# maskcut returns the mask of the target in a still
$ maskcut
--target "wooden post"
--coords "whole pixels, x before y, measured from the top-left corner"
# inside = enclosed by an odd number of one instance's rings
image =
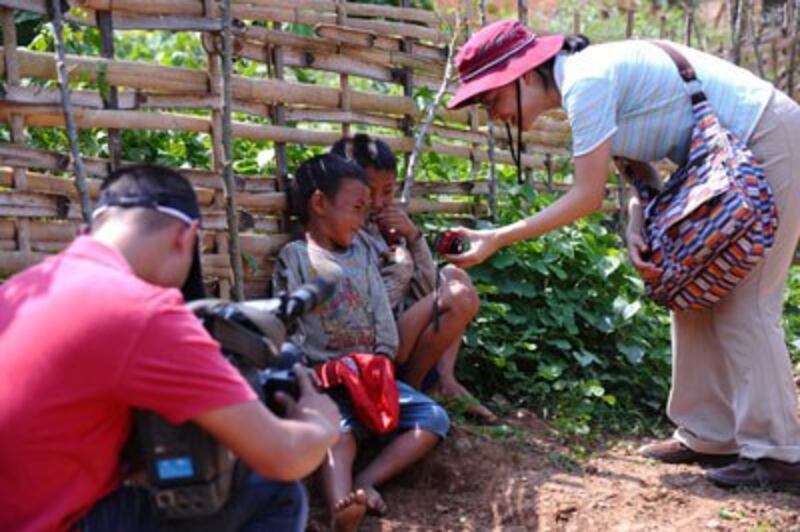
[[[792,16],[791,44],[788,49],[789,59],[787,77],[787,88],[786,93],[792,98],[794,98],[795,80],[796,71],[798,67],[798,60],[797,56],[800,51],[800,44],[797,42],[800,37],[800,0],[794,0],[792,7],[793,18]],[[787,4],[792,2],[792,0],[788,0]]]
[[[219,49],[221,45],[218,34],[206,33],[203,37],[204,47],[206,48],[208,65],[208,93],[214,98],[214,102],[211,113],[211,167],[216,174],[223,176],[225,155],[223,138],[222,85],[222,67]],[[219,279],[218,296],[223,299],[231,299],[232,279],[230,275]],[[225,196],[223,191],[215,189],[212,199],[212,208],[221,209],[225,207]],[[217,19],[216,4],[213,0],[204,0],[205,17],[209,19]],[[222,248],[215,241],[217,254],[223,249],[229,253],[230,248],[227,244]]]
[[[764,20],[764,9],[761,10],[761,16],[757,18],[755,12],[755,1],[751,6],[752,34],[752,38],[751,40],[755,62],[758,74],[762,79],[766,79],[766,73],[764,67],[761,51],[761,39],[763,34]]]
[[[729,19],[730,23],[731,39],[730,60],[735,64],[739,65],[741,62],[741,51],[742,43],[746,29],[746,4],[748,0],[728,0]]]
[[[349,75],[344,73],[339,75],[341,98],[340,106],[341,110],[347,114],[351,111],[350,94]],[[341,26],[345,26],[347,17],[346,8],[346,0],[337,0],[336,5],[337,25]],[[347,121],[342,121],[341,125],[342,137],[350,137],[351,124]]]
[[[285,142],[276,142],[274,145],[275,149],[278,184],[278,191],[287,192],[289,187],[287,147]],[[272,74],[276,80],[284,80],[284,54],[282,46],[272,46],[270,52],[270,59],[273,67]],[[273,124],[281,127],[286,125],[286,108],[281,104],[276,104],[273,106],[272,119]],[[283,218],[283,232],[288,231],[289,219],[289,213],[285,212]],[[282,24],[278,22],[274,22],[272,28],[282,32]]]
[[[222,9],[222,125],[223,157],[222,170],[225,187],[226,215],[229,241],[228,245],[231,264],[233,271],[233,296],[235,300],[240,301],[244,299],[244,276],[239,234],[239,226],[236,196],[236,186],[233,174],[232,100],[232,32],[231,0],[223,0],[221,5]]]
[[[16,87],[20,85],[20,66],[17,51],[17,41],[16,28],[14,20],[14,10],[2,8],[3,32],[4,56],[6,68],[5,73],[6,82],[9,87]],[[10,119],[11,133],[11,141],[16,144],[22,144],[26,142],[23,116],[18,114],[12,114]],[[14,188],[21,193],[27,190],[27,176],[25,168],[15,168],[13,174]]]
[[[2,8],[3,38],[6,82],[9,87],[20,86],[19,62],[17,54],[17,41],[16,28],[14,20],[14,10]],[[25,254],[31,254],[30,229],[30,220],[26,218],[20,218],[15,222],[17,250]],[[16,114],[12,114],[10,119],[11,141],[16,144],[22,144],[26,142],[23,116]],[[12,176],[14,189],[18,192],[25,192],[28,188],[26,168],[14,167]]]
[[[692,36],[694,21],[694,5],[692,0],[688,0],[684,6],[685,13],[684,34],[684,43],[687,47],[692,45]]]
[[[103,56],[110,60],[114,59],[113,21],[111,11],[98,11],[96,14],[96,21],[101,33],[101,43]],[[108,129],[108,145],[110,169],[112,171],[118,169],[121,163],[121,138],[119,129]],[[105,109],[118,109],[118,90],[116,86],[108,84],[105,88],[100,86],[100,91],[103,101],[103,105]]]
[[[498,218],[497,205],[497,177],[495,157],[495,141],[494,124],[492,120],[488,120],[487,125],[487,155],[489,162],[489,210],[492,221],[496,223]],[[485,26],[487,21],[486,6],[486,0],[479,0],[480,18],[481,26]]]
[[[523,25],[528,26],[528,7],[527,0],[518,0],[517,4],[518,10],[518,19]]]
[[[65,125],[70,144],[73,166],[75,174],[75,183],[79,195],[82,215],[85,223],[91,226],[91,206],[87,188],[85,171],[78,141],[78,136],[70,96],[69,80],[66,67],[66,55],[63,37],[63,24],[60,0],[51,0],[50,4],[53,16],[53,29],[57,61],[57,68]]]
[[[405,97],[413,99],[414,92],[413,81],[413,70],[409,67],[405,67],[401,70],[402,74],[403,93]],[[414,117],[406,113],[404,119],[402,131],[405,137],[412,138],[414,135]],[[415,163],[413,159],[413,153],[405,153],[405,179],[409,180],[409,171]],[[413,41],[409,38],[404,38],[401,44],[401,51],[408,54],[413,54]],[[409,189],[407,195],[405,187],[401,194],[401,202],[406,208],[411,197]],[[411,7],[411,0],[402,0],[402,7],[406,8]],[[413,182],[414,176],[410,176]],[[418,134],[425,134],[419,132],[418,130]]]
[[[527,0],[518,0],[517,4],[518,12],[518,18],[521,23],[527,27],[528,25],[528,7]],[[526,184],[533,185],[533,169],[531,169],[526,174],[524,165],[520,162],[521,171],[525,176]],[[518,147],[519,153],[517,154],[521,162],[523,155],[527,153],[527,148],[523,142],[522,145]],[[521,110],[517,111],[521,113]],[[515,124],[516,127],[519,124]]]

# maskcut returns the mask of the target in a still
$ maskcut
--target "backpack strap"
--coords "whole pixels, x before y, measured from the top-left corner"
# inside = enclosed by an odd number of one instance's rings
[[[693,105],[706,101],[707,97],[701,88],[699,88],[700,84],[694,69],[685,56],[672,46],[664,41],[650,40],[649,42],[661,49],[667,54],[676,66],[680,76],[687,86],[691,97],[691,101]]]

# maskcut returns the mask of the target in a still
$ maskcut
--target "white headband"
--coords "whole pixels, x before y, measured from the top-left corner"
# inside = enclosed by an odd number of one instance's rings
[[[177,219],[189,225],[190,225],[195,221],[184,213],[179,210],[169,207],[158,205],[154,207],[142,207],[145,208],[150,208],[169,216]],[[104,205],[94,210],[92,214],[92,221],[98,217],[111,207],[116,205],[107,206],[109,205]]]

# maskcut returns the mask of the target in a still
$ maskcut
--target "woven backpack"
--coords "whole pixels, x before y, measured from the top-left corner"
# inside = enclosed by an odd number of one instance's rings
[[[643,237],[649,247],[648,255],[644,257],[661,270],[660,276],[645,283],[647,294],[657,302],[675,311],[700,310],[713,306],[753,269],[773,244],[778,218],[771,190],[760,164],[746,145],[720,124],[687,59],[674,48],[662,42],[650,41],[667,53],[676,65],[690,93],[695,124],[692,133],[688,162],[671,175],[660,191],[639,180],[632,179],[643,206]]]

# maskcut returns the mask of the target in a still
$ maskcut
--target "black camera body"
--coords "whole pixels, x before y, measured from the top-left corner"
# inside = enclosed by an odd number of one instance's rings
[[[290,294],[284,294],[272,299],[234,303],[206,299],[190,302],[189,306],[202,322],[211,335],[221,344],[223,353],[255,391],[261,400],[278,415],[282,415],[281,407],[273,399],[274,393],[280,391],[295,398],[299,397],[299,387],[291,366],[302,361],[303,354],[300,348],[286,341],[287,331],[299,317],[313,310],[332,293],[334,284],[322,278]],[[147,483],[161,516],[168,519],[205,516],[218,512],[249,474],[248,467],[209,434],[191,422],[175,426],[153,412],[137,411],[135,415],[134,457],[144,461]]]

